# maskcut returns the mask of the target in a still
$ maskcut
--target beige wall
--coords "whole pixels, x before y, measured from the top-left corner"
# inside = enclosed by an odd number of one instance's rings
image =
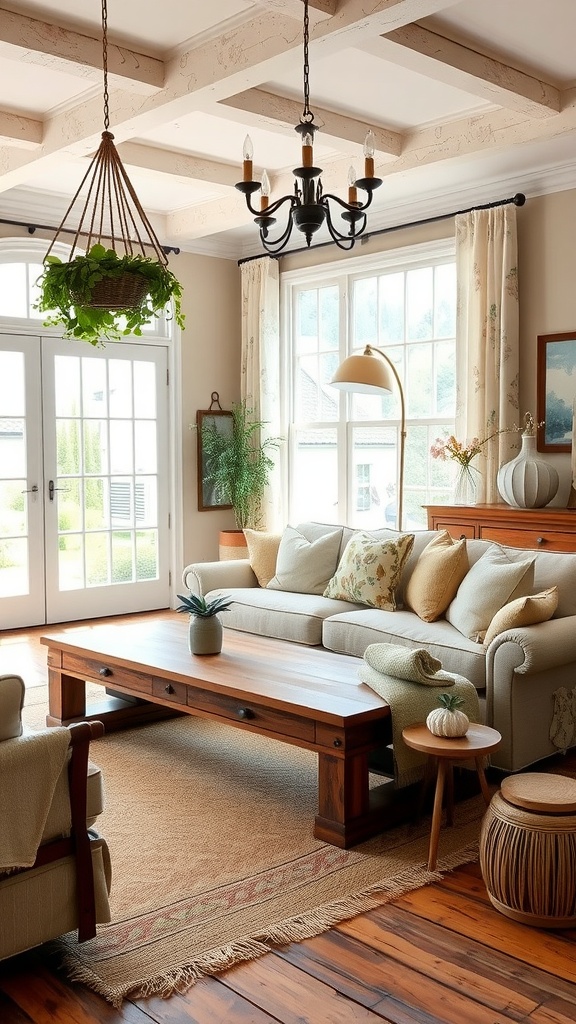
[[[235,261],[183,253],[171,259],[171,268],[183,285],[183,307],[187,324],[182,334],[182,441],[183,463],[183,543],[184,563],[218,558],[218,531],[235,527],[232,511],[198,511],[197,487],[196,431],[190,429],[190,424],[195,424],[197,409],[209,409],[212,391],[218,391],[222,409],[230,409],[232,402],[240,399],[240,362],[241,340],[240,295],[240,271]]]

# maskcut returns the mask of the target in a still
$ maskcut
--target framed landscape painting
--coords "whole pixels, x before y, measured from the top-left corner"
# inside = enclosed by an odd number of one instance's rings
[[[542,452],[570,452],[572,447],[573,413],[576,396],[576,330],[568,333],[538,336],[537,363],[537,422],[544,421],[544,425],[538,428],[538,436],[537,449]]]

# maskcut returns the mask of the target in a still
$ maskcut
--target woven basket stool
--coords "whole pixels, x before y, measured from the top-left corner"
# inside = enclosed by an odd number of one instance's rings
[[[505,778],[500,789],[492,798],[482,824],[480,840],[480,867],[490,900],[501,913],[521,923],[544,928],[573,928],[576,924],[576,780],[559,775],[531,773]]]

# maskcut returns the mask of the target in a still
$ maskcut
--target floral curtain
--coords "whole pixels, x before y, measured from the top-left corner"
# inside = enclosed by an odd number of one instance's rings
[[[265,422],[265,436],[278,437],[282,435],[280,408],[280,331],[279,308],[279,268],[277,260],[264,257],[241,265],[242,334],[241,341],[241,397],[254,412],[254,417]],[[268,453],[274,464],[263,499],[261,528],[265,530],[279,530],[283,525],[283,499],[280,466],[281,451],[270,449]]]
[[[496,481],[497,470],[515,454],[511,449],[517,441],[517,435],[502,433],[519,423],[518,402],[519,370],[519,325],[517,256],[516,206],[510,204],[487,210],[476,210],[456,216],[457,316],[456,320],[457,368],[456,436],[469,441],[475,438],[482,440],[494,435],[482,448],[477,465],[480,475],[477,501],[494,502],[499,500]]]

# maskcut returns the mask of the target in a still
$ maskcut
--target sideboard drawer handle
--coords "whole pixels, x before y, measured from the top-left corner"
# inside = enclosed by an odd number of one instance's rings
[[[341,747],[342,745],[342,740],[339,738],[335,738],[333,742],[333,746],[337,748]]]
[[[108,667],[103,667],[99,669],[99,674],[104,677],[108,677],[112,675],[113,674],[112,670]]]
[[[466,539],[466,534],[462,533],[459,538],[460,540],[465,539]]]
[[[237,712],[239,718],[244,719],[252,719],[255,717],[254,712],[248,708],[240,707]]]
[[[169,684],[165,686],[165,691],[167,694],[171,694],[175,693],[174,687],[170,684]]]
[[[545,538],[543,537],[539,537],[536,539],[536,543],[539,545],[543,545],[545,542]]]

